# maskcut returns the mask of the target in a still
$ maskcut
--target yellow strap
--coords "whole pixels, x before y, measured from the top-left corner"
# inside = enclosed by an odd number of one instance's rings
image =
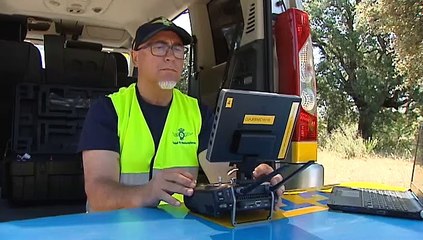
[[[184,203],[183,199],[183,195],[181,194],[175,194],[177,193],[173,194],[172,196],[182,203],[183,201]],[[159,205],[160,205],[169,204],[165,202],[163,202],[165,201],[160,201]]]

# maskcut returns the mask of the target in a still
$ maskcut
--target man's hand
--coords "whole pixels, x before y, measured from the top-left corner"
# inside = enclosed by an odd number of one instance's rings
[[[253,177],[256,179],[260,177],[260,176],[267,175],[273,172],[274,171],[273,168],[266,164],[261,164],[255,168],[253,172]],[[274,208],[275,211],[279,209],[282,205],[281,197],[285,189],[286,188],[282,185],[281,187],[276,190],[278,200],[277,203]],[[273,186],[277,184],[283,180],[283,177],[279,174],[278,174],[272,178],[270,182],[271,186]]]
[[[173,193],[177,193],[189,196],[193,195],[193,189],[196,185],[196,181],[194,177],[188,172],[184,171],[180,169],[169,169],[167,170],[163,170],[154,175],[150,182],[146,184],[149,194],[148,200],[145,204],[145,206],[151,206],[155,207],[160,201],[164,201],[174,206],[180,206],[181,203],[178,200],[171,196]]]

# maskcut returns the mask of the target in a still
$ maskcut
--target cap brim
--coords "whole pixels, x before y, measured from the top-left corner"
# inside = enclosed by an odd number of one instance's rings
[[[145,37],[143,42],[145,42],[156,34],[161,31],[172,31],[174,32],[181,38],[183,45],[187,45],[191,43],[192,42],[192,38],[190,34],[182,28],[177,26],[167,26],[163,25],[150,33],[149,35]]]

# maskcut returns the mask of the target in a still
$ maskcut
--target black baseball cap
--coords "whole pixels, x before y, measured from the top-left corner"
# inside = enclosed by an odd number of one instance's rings
[[[163,17],[158,17],[140,26],[137,30],[135,38],[132,44],[132,48],[135,49],[140,45],[145,42],[159,32],[164,30],[171,31],[175,32],[181,39],[184,45],[187,45],[191,43],[192,39],[191,35],[182,28],[176,25],[171,21]]]

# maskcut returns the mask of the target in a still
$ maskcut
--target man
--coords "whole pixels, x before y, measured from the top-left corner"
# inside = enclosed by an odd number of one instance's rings
[[[83,155],[85,185],[90,211],[97,211],[123,208],[146,207],[155,207],[162,201],[178,207],[181,202],[171,195],[175,193],[191,196],[195,187],[199,163],[198,154],[204,157],[213,119],[212,114],[204,106],[199,106],[197,100],[182,93],[174,88],[180,79],[184,61],[185,46],[191,42],[191,37],[186,31],[161,16],[139,27],[132,48],[132,60],[138,68],[138,78],[137,83],[101,99],[92,105],[87,115],[81,136],[79,148]],[[200,157],[201,166],[210,180],[215,181],[217,177],[225,175],[229,164],[212,164]],[[184,129],[193,134],[185,136],[190,144],[174,144],[172,140],[176,137],[179,129]],[[264,163],[255,169],[254,177],[270,173],[273,169]],[[283,179],[279,174],[271,180],[271,184],[275,184]],[[277,193],[282,195],[282,188]]]

